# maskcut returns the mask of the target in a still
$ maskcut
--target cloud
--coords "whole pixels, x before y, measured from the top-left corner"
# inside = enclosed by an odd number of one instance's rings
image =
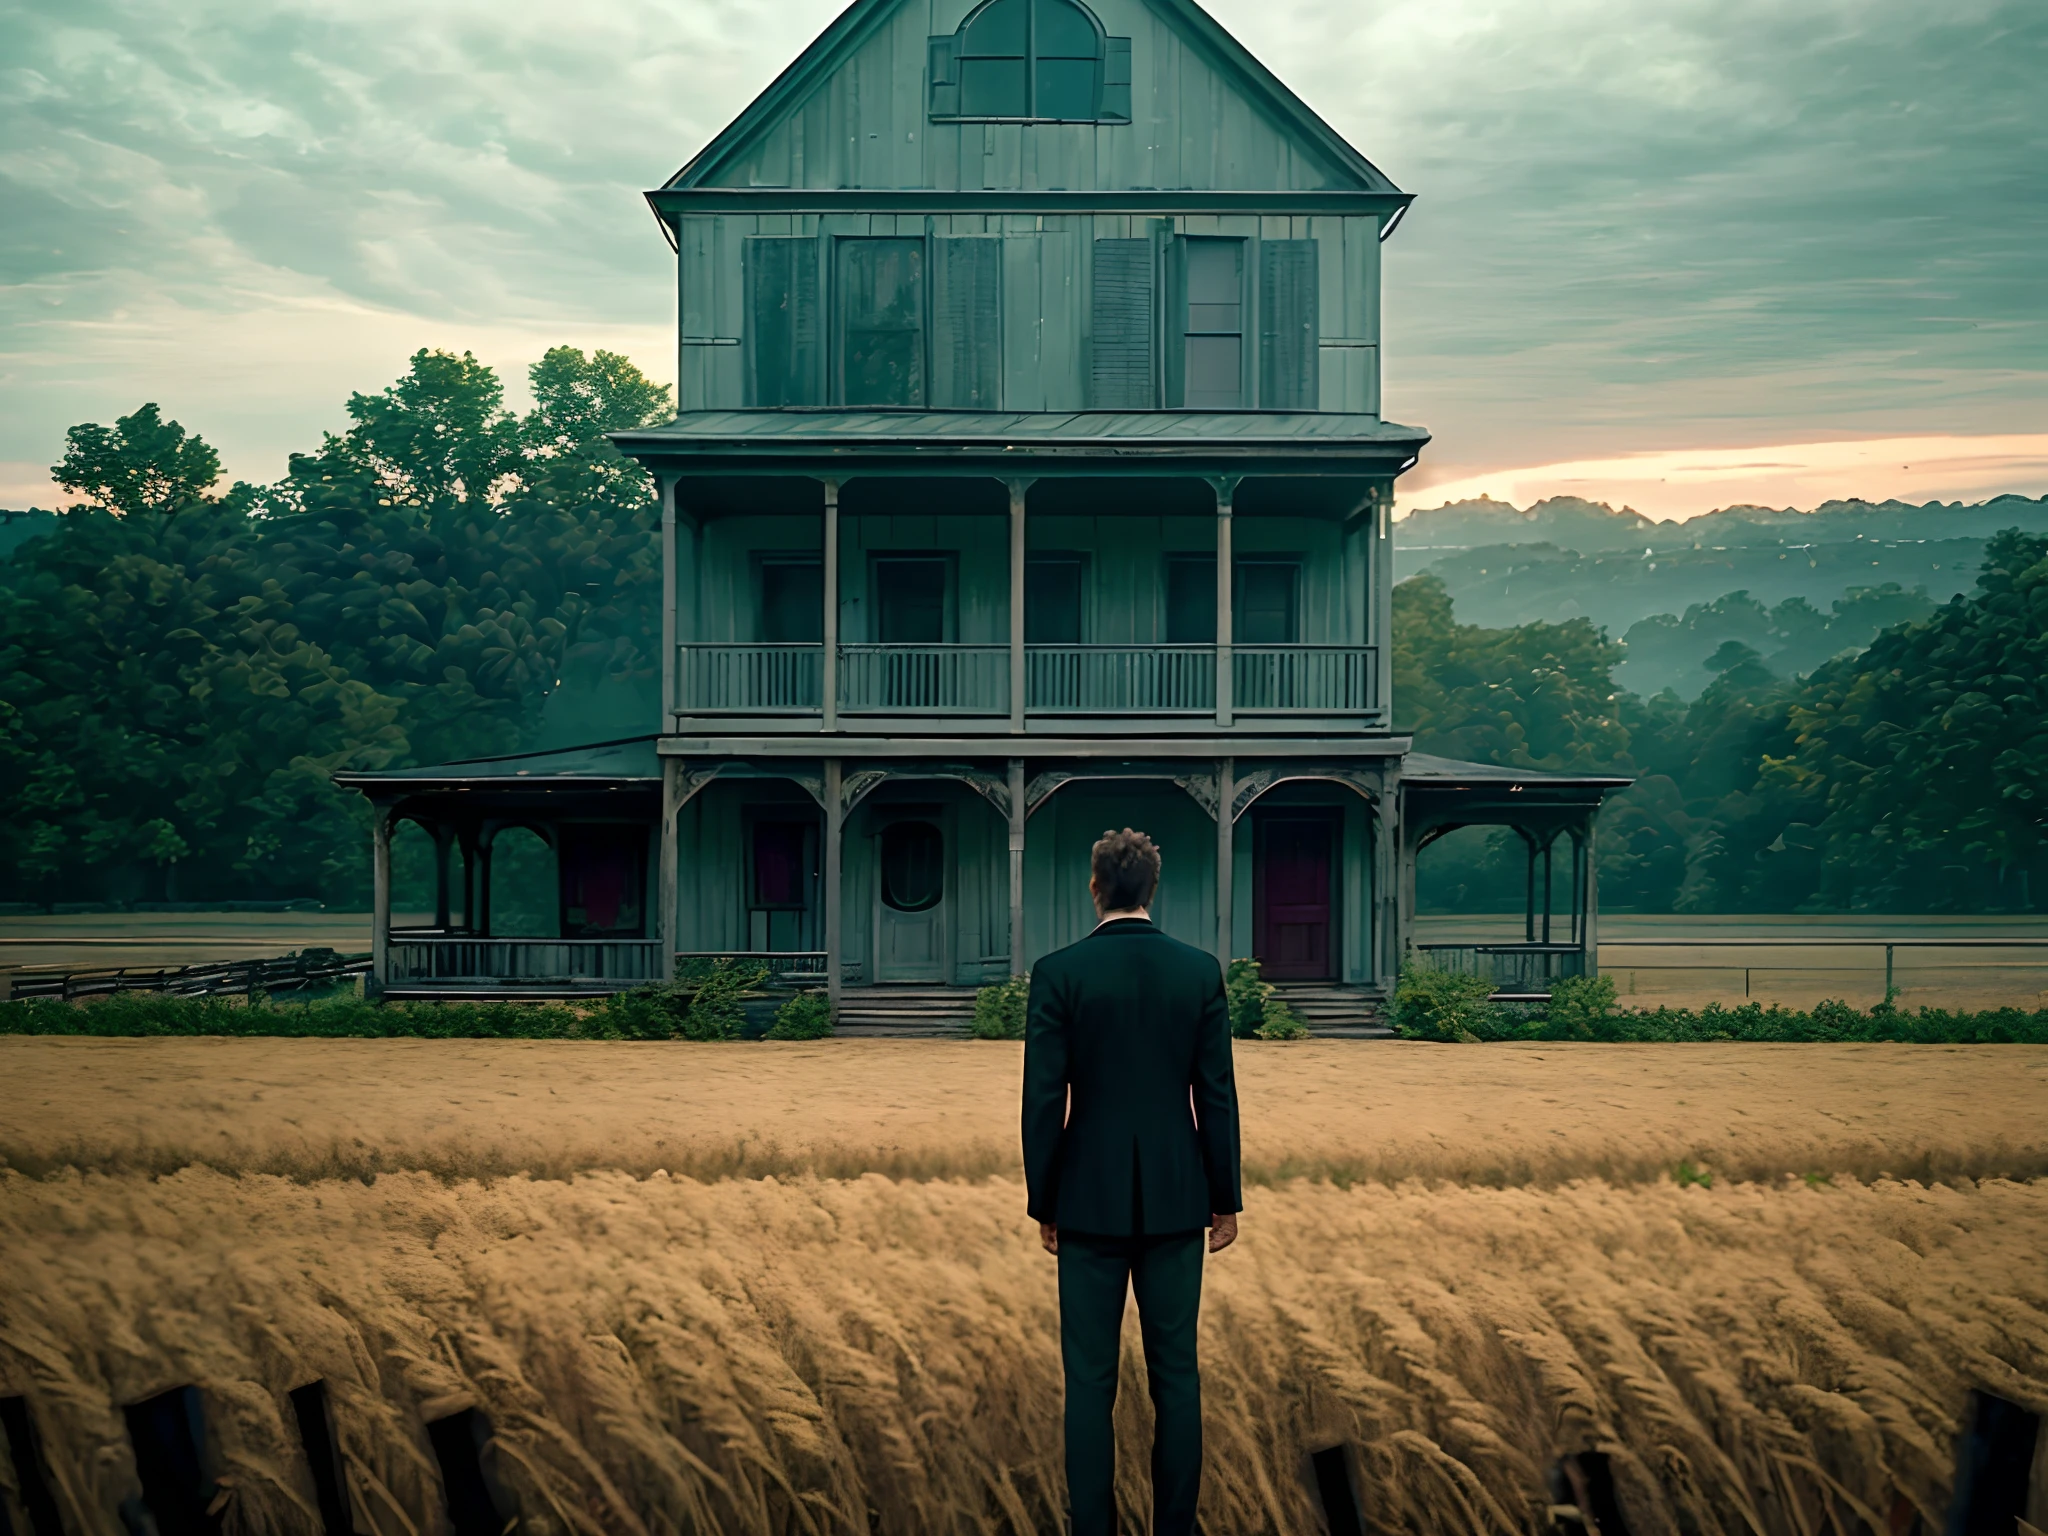
[[[1385,251],[1386,410],[1436,433],[1424,469],[1455,478],[1505,466],[1610,458],[1635,449],[2030,431],[2048,397],[2048,324],[2038,269],[2048,224],[2039,175],[2048,135],[2037,97],[2048,14],[2035,0],[1822,0],[1791,7],[1774,0],[1415,0],[1213,0],[1217,16],[1420,201]],[[348,391],[381,387],[419,344],[471,347],[515,374],[548,343],[620,344],[657,377],[672,378],[673,263],[638,195],[689,157],[831,19],[839,0],[587,0],[572,11],[527,0],[27,0],[0,17],[0,460],[53,463],[67,424],[112,418],[150,397],[217,443],[234,474],[267,479],[336,420]]]
[[[1402,482],[1396,513],[1484,496],[1526,507],[1550,496],[1572,496],[1634,509],[1659,520],[1684,520],[1724,506],[1743,504],[1810,509],[1829,499],[1976,501],[2000,494],[2048,495],[2048,433],[1987,436],[1930,436],[1783,444],[1766,447],[1667,450],[1503,469],[1453,479],[1412,477]]]

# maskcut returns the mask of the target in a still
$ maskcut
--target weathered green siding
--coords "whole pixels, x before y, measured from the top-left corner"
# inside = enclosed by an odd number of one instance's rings
[[[927,38],[953,32],[972,6],[962,0],[904,4],[834,73],[751,150],[721,167],[706,185],[809,188],[1314,190],[1347,184],[1317,146],[1300,143],[1143,0],[1091,0],[1090,6],[1108,33],[1131,38],[1133,121],[1127,124],[934,123],[927,119]]]
[[[1248,271],[1261,272],[1263,242],[1315,241],[1318,410],[1376,415],[1379,410],[1379,218],[1351,216],[1186,215],[1159,219],[1106,212],[1087,216],[974,214],[690,215],[678,219],[681,409],[689,410],[744,408],[748,400],[745,241],[759,236],[818,240],[817,271],[827,273],[830,239],[856,236],[997,237],[1000,241],[1000,337],[981,337],[981,345],[1000,345],[1000,398],[981,405],[985,409],[1069,411],[1129,405],[1128,397],[1092,398],[1095,241],[1226,235],[1247,240]],[[831,351],[835,299],[829,279],[816,284],[819,357],[815,404],[831,400],[823,358]],[[1257,280],[1250,283],[1247,343],[1255,347],[1263,317]],[[1284,401],[1252,400],[1248,404],[1301,408],[1292,393]],[[1062,125],[1030,125],[1019,132],[1058,132]]]

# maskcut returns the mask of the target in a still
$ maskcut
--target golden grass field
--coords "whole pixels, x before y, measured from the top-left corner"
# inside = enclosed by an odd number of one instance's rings
[[[117,1406],[188,1381],[203,1389],[232,1532],[317,1530],[284,1392],[326,1379],[364,1536],[446,1531],[422,1421],[468,1403],[488,1413],[527,1533],[1052,1531],[1060,1502],[1054,1272],[1023,1215],[1015,1152],[1015,1046],[877,1041],[711,1046],[533,1042],[99,1040],[0,1038],[0,1393],[27,1393],[43,1427],[70,1529],[114,1533],[134,1476]],[[1549,1525],[1543,1472],[1563,1451],[1608,1450],[1632,1533],[1888,1534],[1914,1509],[1939,1529],[1966,1392],[1976,1386],[2048,1410],[2048,1051],[2024,1047],[1440,1046],[1333,1042],[1239,1047],[1249,1183],[1242,1240],[1211,1262],[1204,1320],[1209,1533],[1320,1532],[1306,1452],[1349,1443],[1372,1530],[1539,1533]],[[1130,1529],[1144,1528],[1142,1368],[1128,1355],[1119,1424]]]

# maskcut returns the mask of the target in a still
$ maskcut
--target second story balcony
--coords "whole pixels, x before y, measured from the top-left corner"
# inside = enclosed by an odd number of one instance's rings
[[[1211,719],[1217,714],[1219,647],[1212,645],[1075,645],[1027,645],[1024,649],[1023,713],[1029,718],[1142,716]],[[871,716],[930,716],[952,721],[1008,721],[1012,702],[1010,653],[998,645],[843,643],[836,647],[836,713],[843,719]],[[825,648],[822,644],[694,642],[678,645],[676,715],[699,717],[821,717],[824,711]],[[1377,646],[1287,644],[1232,647],[1228,653],[1232,714],[1244,716],[1324,716],[1368,719],[1379,714]]]
[[[700,516],[676,538],[674,640],[666,679],[669,728],[718,734],[833,732],[904,735],[1250,731],[1383,731],[1388,729],[1382,503],[1355,483],[1276,483],[1250,495],[1238,481],[1147,477],[1121,480],[754,482],[745,509]]]

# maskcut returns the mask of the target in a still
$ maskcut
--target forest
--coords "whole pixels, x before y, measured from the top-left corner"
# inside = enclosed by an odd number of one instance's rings
[[[471,356],[421,350],[389,388],[348,398],[346,429],[291,459],[275,485],[221,484],[218,455],[156,406],[70,431],[54,478],[77,499],[71,509],[0,529],[0,904],[305,899],[356,909],[368,904],[367,808],[329,782],[335,769],[400,766],[591,739],[627,705],[652,719],[657,684],[660,574],[653,484],[603,434],[667,417],[671,397],[619,355],[559,347],[529,369],[531,409],[509,411],[501,379]],[[1460,623],[1443,573],[1426,568],[1395,588],[1396,722],[1426,752],[1527,767],[1622,772],[1638,782],[1608,804],[1598,842],[1602,907],[1649,912],[2034,910],[2048,769],[2048,534],[2010,526],[1970,545],[1981,564],[1970,587],[1940,603],[1893,586],[1805,612],[1732,594],[1660,627],[1713,642],[1700,688],[1628,687],[1659,672],[1586,616],[1491,626]],[[1506,842],[1478,840],[1434,851],[1427,881],[1437,903],[1459,911],[1519,908],[1520,864]],[[1677,643],[1632,623],[1628,646]],[[1769,654],[1735,635],[1782,637]]]

